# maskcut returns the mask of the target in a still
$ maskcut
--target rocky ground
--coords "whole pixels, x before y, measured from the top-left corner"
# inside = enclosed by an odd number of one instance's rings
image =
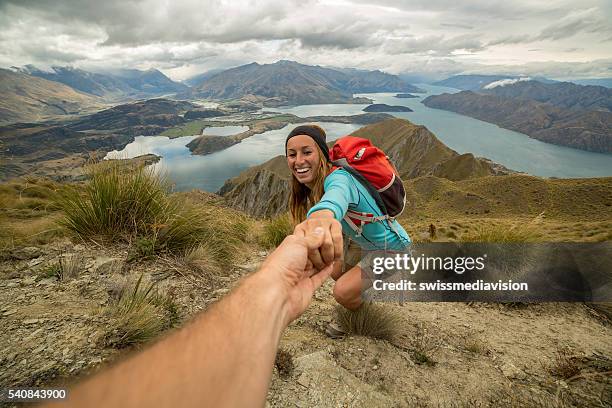
[[[357,336],[334,340],[324,336],[324,328],[333,316],[335,307],[329,282],[318,292],[310,309],[286,331],[281,341],[285,361],[278,361],[268,398],[268,407],[288,407],[539,406],[612,406],[612,329],[605,317],[583,304],[547,304],[519,305],[444,303],[424,303],[386,304],[376,310],[380,317],[394,316],[394,335],[386,340]],[[267,253],[256,247],[250,248],[236,266],[217,275],[192,273],[179,260],[162,257],[128,263],[128,247],[75,243],[64,237],[51,244],[16,249],[4,255],[0,268],[0,386],[38,386],[68,383],[80,376],[96,370],[137,347],[117,349],[103,343],[112,321],[107,312],[113,301],[113,292],[119,281],[132,281],[141,274],[174,302],[178,312],[174,326],[179,326],[222,296],[244,275],[255,270]],[[74,277],[61,280],[51,274],[51,266],[68,257],[77,260],[78,270]],[[560,371],[568,366],[574,371]]]

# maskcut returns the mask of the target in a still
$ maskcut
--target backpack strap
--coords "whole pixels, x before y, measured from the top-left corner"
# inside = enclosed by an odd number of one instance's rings
[[[383,214],[387,214],[388,212],[386,207],[379,193],[369,181],[361,174],[350,166],[339,162],[340,161],[336,161],[331,163],[334,165],[345,170],[361,183],[368,191],[375,201],[379,208]]]

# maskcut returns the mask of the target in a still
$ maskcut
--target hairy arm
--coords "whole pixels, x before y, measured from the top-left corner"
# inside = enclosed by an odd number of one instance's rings
[[[246,279],[236,290],[184,328],[145,351],[88,380],[69,393],[68,406],[185,407],[247,407],[264,405],[276,352],[282,331],[307,308],[315,291],[331,273],[331,265],[320,271],[307,267],[307,251],[322,244],[323,232],[319,230],[306,237],[289,236],[268,258],[260,270]]]

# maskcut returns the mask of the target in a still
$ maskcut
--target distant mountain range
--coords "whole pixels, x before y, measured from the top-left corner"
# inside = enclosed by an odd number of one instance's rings
[[[53,67],[49,70],[42,70],[30,65],[19,68],[15,68],[18,72],[65,84],[79,91],[102,97],[111,100],[119,100],[157,96],[186,91],[189,87],[181,83],[175,82],[156,69],[152,69],[144,71],[132,69],[117,70],[100,73],[90,72],[70,67]]]
[[[595,152],[612,153],[612,90],[606,88],[593,86],[582,86],[569,83],[544,84],[536,81],[526,81],[484,90],[479,93],[464,91],[454,94],[446,94],[430,96],[422,101],[428,107],[448,110],[496,124],[502,127],[520,132],[539,140],[546,142]]]
[[[456,75],[441,81],[434,82],[433,85],[442,86],[463,90],[478,91],[495,82],[505,80],[517,80],[521,78],[520,76],[504,75]],[[556,81],[540,77],[534,77],[536,78],[531,78],[543,83],[554,83]]]
[[[58,116],[69,115],[76,115],[102,107],[103,101],[94,95],[82,93],[64,84],[4,69],[0,69],[0,117],[0,124],[18,122],[26,122],[39,121]]]
[[[612,88],[612,78],[593,78],[589,79],[573,79],[568,81],[576,84],[583,85],[590,85],[603,86],[608,88]]]
[[[351,94],[358,93],[394,91],[403,92],[422,92],[421,90],[403,81],[399,77],[378,71],[342,70],[306,65],[291,61],[280,61],[273,64],[262,64],[254,63],[237,67],[215,74],[207,79],[199,86],[192,89],[192,96],[217,99],[238,99],[247,95],[253,95],[268,98],[264,105],[270,106],[327,103],[346,103],[355,102]]]
[[[182,82],[191,87],[197,87],[201,85],[207,80],[211,77],[219,73],[224,71],[224,69],[213,69],[197,75],[190,77]]]

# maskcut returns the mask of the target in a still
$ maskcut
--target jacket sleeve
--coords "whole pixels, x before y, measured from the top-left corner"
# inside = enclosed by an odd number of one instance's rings
[[[314,212],[323,209],[327,209],[332,211],[336,220],[341,221],[346,213],[350,204],[356,205],[359,200],[359,193],[354,179],[349,173],[342,169],[338,169],[326,177],[324,184],[324,194],[319,202],[308,211],[307,218]]]

